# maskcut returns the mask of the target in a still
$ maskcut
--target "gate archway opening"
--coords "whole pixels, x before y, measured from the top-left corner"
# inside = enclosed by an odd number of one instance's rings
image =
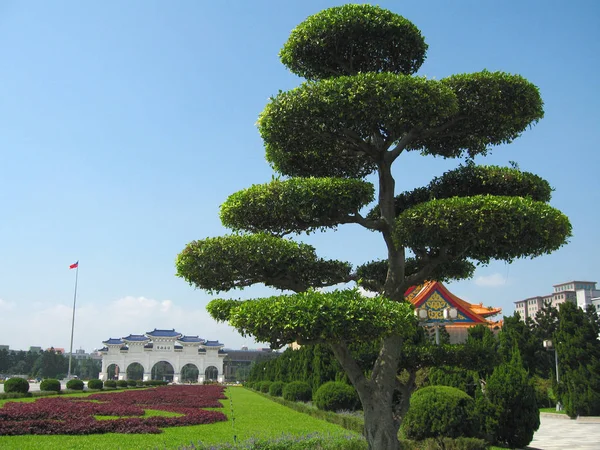
[[[107,380],[117,380],[119,375],[120,369],[118,365],[116,364],[111,364],[107,367],[106,371],[107,375]]]
[[[151,374],[151,380],[158,380],[162,381],[173,382],[174,374],[174,368],[169,362],[165,361],[159,361],[152,367]]]
[[[136,362],[129,364],[126,371],[127,379],[128,380],[140,381],[143,380],[144,369],[142,365],[139,363]]]
[[[217,381],[218,379],[218,369],[214,366],[210,366],[206,368],[205,373],[205,380],[208,381]]]
[[[198,367],[192,363],[188,363],[182,367],[180,372],[181,374],[181,381],[184,383],[195,383],[198,381],[199,371]]]

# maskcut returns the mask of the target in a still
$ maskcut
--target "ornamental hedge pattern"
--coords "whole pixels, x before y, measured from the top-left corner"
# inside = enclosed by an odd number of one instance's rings
[[[200,408],[222,408],[219,399],[225,399],[224,388],[216,385],[206,386],[171,386],[139,391],[128,391],[106,394],[94,394],[84,398],[74,398],[70,399],[62,397],[42,398],[32,403],[8,402],[0,410],[0,435],[55,435],[59,434],[80,435],[111,433],[139,434],[146,433],[158,434],[162,432],[161,427],[184,426],[206,424],[228,420],[224,413],[217,411],[207,411]],[[158,416],[143,418],[145,409],[159,410],[181,414],[176,417],[164,417]],[[95,416],[115,416],[114,420],[98,420]]]

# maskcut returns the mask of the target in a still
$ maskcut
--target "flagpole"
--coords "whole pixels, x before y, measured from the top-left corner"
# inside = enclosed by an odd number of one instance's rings
[[[72,324],[70,344],[69,360],[68,369],[67,380],[71,379],[72,356],[73,344],[74,329],[75,311],[77,293],[78,271],[79,261],[77,261],[76,271],[76,275],[74,293],[73,307],[72,320]]]

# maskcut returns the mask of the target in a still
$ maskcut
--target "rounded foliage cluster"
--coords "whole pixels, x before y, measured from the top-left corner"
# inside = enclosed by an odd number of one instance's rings
[[[116,388],[117,384],[115,380],[108,380],[104,382],[104,387],[112,388]]]
[[[283,394],[283,389],[285,385],[286,384],[280,381],[276,381],[271,384],[269,388],[269,394],[272,396],[281,397]]]
[[[259,386],[259,388],[258,390],[263,393],[268,393],[272,382],[270,381],[262,381]]]
[[[248,235],[231,235],[190,242],[178,256],[176,263],[177,275],[196,287],[211,292],[220,292],[261,283],[282,290],[304,290],[311,286],[329,285],[348,281],[352,265],[341,261],[320,259],[316,254],[314,247],[264,233]]]
[[[87,384],[88,388],[91,389],[102,389],[104,385],[103,381],[99,379],[90,379]]]
[[[84,383],[82,380],[78,379],[72,379],[67,382],[66,387],[67,389],[76,390],[83,390],[84,388]]]
[[[372,201],[374,196],[374,188],[372,184],[361,180],[334,178],[293,178],[286,180],[276,179],[267,184],[255,185],[231,195],[221,207],[220,217],[223,224],[235,231],[266,232],[281,234],[307,232],[328,227],[333,227],[347,220],[349,215],[355,214]]]
[[[298,401],[307,402],[311,400],[312,396],[312,391],[310,386],[308,383],[301,381],[294,381],[285,385],[283,389],[283,399],[290,401]]]
[[[18,377],[14,377],[9,379],[4,382],[4,393],[17,393],[26,394],[29,390],[29,382],[25,379]]]
[[[419,30],[407,19],[377,6],[349,4],[327,9],[309,17],[295,28],[280,53],[281,61],[293,72],[302,77],[310,79],[320,79],[343,75],[350,75],[362,72],[387,72],[409,74],[416,72],[424,61],[427,47]]]
[[[229,300],[212,300],[206,308],[212,316],[224,320],[222,315],[215,316],[214,311],[223,314],[222,304],[228,307],[226,320],[244,336],[251,335],[261,342],[269,342],[272,348],[279,348],[292,342],[307,343],[313,341],[328,341],[351,340],[360,335],[365,339],[374,339],[387,335],[400,332],[414,322],[414,313],[411,305],[392,301],[380,296],[371,298],[363,296],[357,289],[322,292],[312,290],[292,295],[283,295],[249,301],[237,302],[236,306],[232,306]]]
[[[124,388],[128,387],[128,383],[127,380],[117,380],[116,382],[116,386],[120,388]]]
[[[357,392],[352,386],[342,382],[330,381],[319,387],[315,393],[313,399],[314,404],[320,409],[329,411],[350,410],[354,410],[359,406],[360,402]]]
[[[136,387],[138,383],[136,380],[127,380],[127,386],[132,387]]]
[[[571,235],[571,225],[567,217],[556,209],[544,203],[527,198],[508,196],[479,195],[471,197],[456,197],[429,201],[408,209],[397,217],[395,231],[396,244],[412,248],[448,248],[451,254],[457,254],[486,263],[493,259],[509,261],[518,258],[540,256],[551,252],[561,247]]]
[[[454,438],[464,436],[473,436],[477,433],[471,413],[474,408],[474,400],[464,392],[456,388],[447,386],[430,386],[417,390],[411,398],[410,406],[402,424],[402,428],[405,435],[408,439],[421,440],[429,438],[449,437]]]
[[[61,384],[59,380],[53,379],[43,379],[40,385],[40,390],[43,391],[51,391],[60,392],[61,390]]]

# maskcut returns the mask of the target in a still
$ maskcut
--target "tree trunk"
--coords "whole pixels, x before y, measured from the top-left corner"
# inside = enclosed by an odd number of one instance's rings
[[[395,450],[399,449],[398,428],[392,413],[391,400],[380,399],[382,397],[375,392],[367,395],[368,399],[362,399],[364,416],[364,429],[365,437],[368,443],[368,448],[372,450]]]

